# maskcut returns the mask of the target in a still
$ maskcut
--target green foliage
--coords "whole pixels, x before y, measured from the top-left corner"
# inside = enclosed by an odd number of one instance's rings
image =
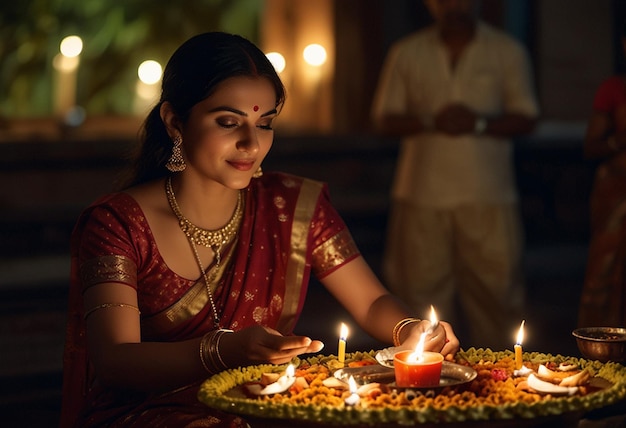
[[[77,34],[83,39],[84,44],[78,76],[77,102],[86,109],[88,114],[130,114],[132,108],[137,66],[146,59],[154,59],[164,65],[176,47],[189,37],[202,32],[218,30],[236,33],[257,41],[259,17],[264,0],[9,0],[0,3],[0,117],[19,117],[46,115],[52,113],[52,98],[54,71],[51,61],[58,52],[60,42],[66,35]]]

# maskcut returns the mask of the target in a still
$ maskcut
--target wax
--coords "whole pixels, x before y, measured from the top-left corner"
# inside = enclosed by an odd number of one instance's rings
[[[341,326],[340,331],[340,335],[338,345],[338,359],[339,363],[344,364],[345,361],[346,343],[348,333],[348,329],[346,325],[342,323]]]
[[[439,353],[426,351],[416,360],[412,359],[413,351],[403,351],[394,355],[394,365],[396,385],[402,387],[432,387],[439,386],[443,360],[443,356]]]
[[[515,367],[516,371],[521,369],[523,364],[522,353],[522,347],[519,343],[514,345],[515,357]]]

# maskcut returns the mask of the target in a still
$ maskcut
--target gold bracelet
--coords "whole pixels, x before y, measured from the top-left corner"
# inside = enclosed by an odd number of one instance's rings
[[[228,368],[228,367],[223,360],[219,351],[219,343],[222,336],[226,333],[232,333],[232,330],[224,329],[219,329],[207,333],[203,336],[200,342],[200,358],[203,366],[208,373],[215,374]]]
[[[200,342],[199,348],[200,360],[204,368],[209,374],[213,374],[213,372],[211,368],[207,365],[205,354],[206,350],[205,349],[205,339],[206,335],[204,335]],[[209,334],[211,333],[206,333]]]
[[[399,321],[394,327],[392,333],[393,342],[394,346],[401,346],[400,335],[401,331],[405,326],[414,323],[418,323],[422,321],[418,318],[408,317],[410,318],[405,318]]]
[[[128,308],[136,310],[139,314],[141,313],[138,307],[133,305],[121,303],[106,303],[99,305],[90,309],[84,314],[84,318],[85,320],[94,312],[101,309],[113,308],[114,307],[124,308]]]
[[[608,147],[614,151],[619,151],[620,149],[618,146],[617,141],[614,135],[612,135],[608,137],[607,142]]]

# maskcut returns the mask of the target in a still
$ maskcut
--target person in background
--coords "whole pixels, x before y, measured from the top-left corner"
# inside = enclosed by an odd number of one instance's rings
[[[511,346],[523,306],[524,292],[521,264],[523,237],[512,160],[511,138],[532,132],[536,122],[538,107],[534,92],[529,59],[522,45],[511,37],[477,19],[478,2],[470,0],[425,0],[426,5],[434,20],[433,24],[394,43],[385,61],[372,107],[372,118],[377,132],[402,138],[393,186],[387,242],[383,262],[384,279],[393,292],[404,299],[414,310],[421,312],[429,301],[458,328],[463,343],[500,349]],[[455,316],[460,309],[465,316],[464,320]],[[463,336],[463,327],[470,338]]]
[[[314,274],[366,332],[381,341],[414,349],[423,333],[428,333],[426,347],[451,357],[460,346],[449,324],[443,321],[434,329],[387,291],[364,261],[341,218],[331,204],[326,184],[283,173],[262,173],[261,164],[273,144],[273,124],[285,100],[284,86],[270,62],[254,44],[242,37],[214,31],[192,37],[175,51],[165,69],[160,100],[145,120],[141,146],[129,185],[119,192],[103,196],[81,214],[71,238],[71,280],[64,366],[63,402],[61,427],[150,427],[247,426],[241,418],[213,410],[198,401],[197,394],[201,381],[222,370],[263,363],[284,364],[301,354],[320,352],[323,343],[292,332],[304,304],[310,273]]]
[[[600,162],[596,172],[590,202],[591,237],[585,275],[579,309],[578,323],[579,327],[608,326],[621,327],[626,326],[626,142],[626,75],[622,74],[609,77],[599,85],[593,100],[592,112],[588,121],[584,144],[584,154],[586,158],[595,160]],[[621,27],[620,39],[622,48],[626,54],[626,22]]]

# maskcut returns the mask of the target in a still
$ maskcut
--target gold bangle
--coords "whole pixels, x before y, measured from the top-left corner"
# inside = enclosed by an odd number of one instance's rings
[[[206,371],[210,374],[215,374],[228,368],[228,367],[223,360],[219,351],[219,343],[221,338],[224,334],[233,332],[232,330],[224,329],[218,329],[207,333],[203,336],[200,342],[200,349],[199,351],[202,364]]]
[[[612,135],[608,137],[607,142],[608,147],[614,151],[619,151],[620,149],[617,143],[617,141],[614,135]]]
[[[90,309],[84,314],[84,318],[85,320],[94,312],[101,309],[106,309],[115,307],[124,308],[128,308],[136,310],[139,314],[141,313],[138,307],[133,305],[121,303],[104,303],[102,304],[97,306]]]
[[[399,321],[394,327],[392,333],[393,342],[394,346],[401,346],[400,335],[401,331],[407,324],[418,323],[422,321],[418,318],[408,317],[410,318],[405,318]]]

